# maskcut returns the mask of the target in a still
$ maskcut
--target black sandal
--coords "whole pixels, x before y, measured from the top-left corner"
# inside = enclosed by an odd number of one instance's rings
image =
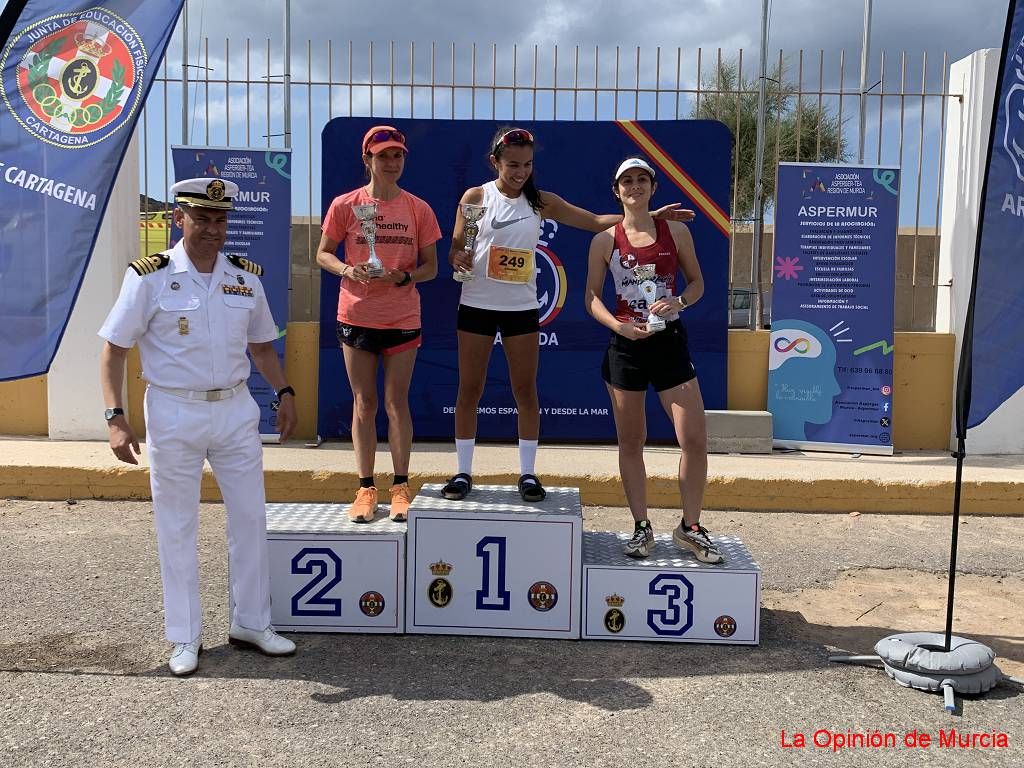
[[[460,500],[464,499],[472,489],[472,479],[470,475],[466,473],[459,473],[452,477],[444,487],[441,492],[442,497],[449,500]]]
[[[518,490],[523,501],[532,503],[543,501],[546,497],[546,492],[539,480],[534,474],[524,474],[519,478],[518,485]]]

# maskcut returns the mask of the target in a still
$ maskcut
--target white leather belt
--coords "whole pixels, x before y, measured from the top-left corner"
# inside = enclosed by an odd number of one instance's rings
[[[172,388],[159,386],[149,383],[150,386],[160,391],[174,396],[192,400],[198,400],[212,402],[219,401],[231,398],[246,386],[246,382],[243,381],[231,388],[207,390],[203,391]]]

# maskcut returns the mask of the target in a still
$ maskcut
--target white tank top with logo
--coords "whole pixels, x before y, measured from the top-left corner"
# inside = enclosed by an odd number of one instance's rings
[[[473,280],[462,283],[460,303],[471,307],[504,311],[521,311],[539,308],[536,279],[535,252],[541,229],[542,217],[532,210],[525,195],[509,199],[497,189],[495,180],[483,185],[483,204],[487,209],[480,222],[473,255]]]

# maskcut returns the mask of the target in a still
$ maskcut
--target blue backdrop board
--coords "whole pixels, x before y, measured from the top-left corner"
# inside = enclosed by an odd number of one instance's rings
[[[899,169],[884,167],[784,163],[779,166],[773,270],[773,316],[769,351],[768,408],[773,414],[775,446],[891,455],[895,262],[898,209]]]
[[[278,331],[275,347],[283,364],[288,311],[290,264],[290,221],[291,215],[290,150],[275,149],[215,148],[190,146],[172,148],[176,180],[210,176],[232,181],[239,185],[239,194],[229,215],[229,227],[223,252],[242,256],[262,266],[265,272],[261,279]],[[260,433],[265,437],[276,436],[274,425],[275,415],[270,406],[275,397],[274,390],[254,367],[248,385],[261,410]],[[171,242],[176,244],[182,232],[172,225]]]
[[[683,314],[706,406],[714,410],[726,407],[728,246],[731,137],[723,124],[713,121],[609,122],[517,122],[536,134],[535,175],[537,185],[597,214],[621,211],[611,191],[611,175],[624,156],[641,152],[655,163],[659,185],[653,205],[678,202],[697,211],[697,219],[690,224],[706,286],[704,298]],[[389,120],[388,121],[407,135],[410,152],[400,186],[430,203],[442,228],[442,240],[438,242],[439,273],[437,279],[421,285],[423,337],[409,394],[417,439],[452,439],[457,383],[456,315],[460,292],[447,259],[456,206],[464,190],[495,178],[487,161],[488,143],[499,124],[486,121]],[[582,304],[591,234],[546,220],[536,249],[542,329],[538,382],[542,413],[542,441],[614,440],[614,425],[600,367],[609,333],[587,314]],[[324,272],[321,281],[319,432],[325,438],[350,437],[352,400],[335,332],[339,278]],[[381,120],[337,117],[323,131],[322,211],[324,215],[334,197],[365,183],[359,145],[366,130]],[[478,438],[508,440],[516,437],[515,407],[500,341],[495,343],[478,420]],[[675,439],[653,391],[648,399],[648,427],[652,440]],[[378,435],[387,435],[383,407],[378,416]]]
[[[136,0],[104,0],[81,2],[62,0],[28,0],[7,39],[0,37],[0,266],[0,381],[45,373],[54,358],[78,294],[115,178],[182,5],[182,0],[140,3]]]

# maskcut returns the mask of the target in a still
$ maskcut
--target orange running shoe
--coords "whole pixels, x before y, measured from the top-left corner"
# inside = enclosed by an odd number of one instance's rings
[[[369,522],[373,520],[378,507],[378,493],[375,487],[364,488],[360,487],[357,492],[356,498],[350,506],[348,510],[348,517],[351,521],[358,522]]]
[[[391,499],[389,516],[392,521],[399,522],[407,521],[409,507],[411,503],[411,492],[408,482],[396,485],[393,485],[390,489],[390,493]]]

